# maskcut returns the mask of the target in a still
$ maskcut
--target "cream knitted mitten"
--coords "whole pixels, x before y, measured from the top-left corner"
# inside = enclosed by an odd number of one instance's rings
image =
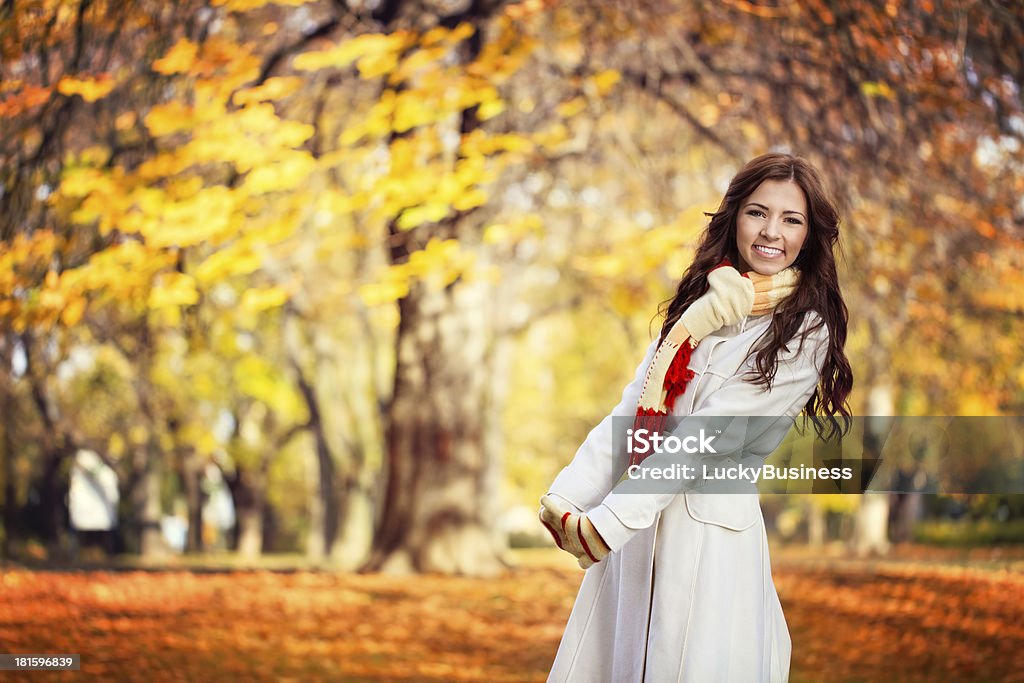
[[[552,535],[560,548],[576,557],[581,568],[586,569],[606,558],[610,550],[590,521],[585,513],[576,513],[566,508],[553,498],[546,495],[541,497],[540,520]]]

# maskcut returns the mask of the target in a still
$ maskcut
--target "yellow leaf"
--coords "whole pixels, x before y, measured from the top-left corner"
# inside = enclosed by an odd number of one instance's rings
[[[612,279],[618,278],[629,269],[630,264],[626,260],[622,254],[605,254],[587,257],[581,256],[574,257],[572,261],[574,266],[580,270],[597,276]]]
[[[361,140],[367,133],[366,128],[362,121],[355,124],[355,125],[345,128],[338,139],[338,143],[343,146],[348,147],[353,145]]]
[[[181,38],[169,49],[165,56],[153,62],[153,68],[156,72],[166,75],[187,72],[195,62],[198,52],[198,45],[185,38]]]
[[[224,186],[210,186],[186,200],[167,201],[167,197],[158,193],[148,200],[150,206],[144,208],[145,213],[141,216],[138,228],[145,238],[147,245],[155,248],[171,246],[185,247],[215,240],[237,228],[235,214],[237,196]],[[136,200],[141,204],[147,200]]]
[[[616,69],[607,69],[596,74],[592,77],[592,81],[596,88],[598,95],[602,96],[608,93],[621,79],[621,74]]]
[[[477,111],[477,117],[481,120],[488,120],[502,113],[505,109],[505,103],[501,100],[491,100],[485,102],[480,105]]]
[[[200,298],[195,286],[195,281],[191,276],[180,273],[164,273],[159,279],[150,293],[148,305],[152,310],[195,304]]]
[[[243,293],[240,306],[244,313],[257,313],[284,305],[288,300],[290,295],[286,289],[276,286],[271,287],[247,289]]]
[[[243,186],[245,191],[253,195],[292,190],[302,185],[315,168],[315,161],[310,154],[302,152],[295,152],[275,163],[255,167],[247,176]]]
[[[585,110],[587,105],[585,99],[581,97],[576,97],[568,101],[560,104],[556,107],[556,113],[563,118],[570,118],[580,113]]]
[[[958,397],[959,406],[956,414],[966,416],[983,416],[998,415],[999,411],[994,394],[985,394],[977,392],[965,392]]]
[[[81,167],[69,169],[65,172],[60,185],[60,191],[63,196],[70,197],[84,197],[97,190],[112,190],[112,184],[107,176],[95,168]]]
[[[261,358],[253,356],[245,356],[234,365],[233,372],[235,385],[244,393],[268,405],[286,422],[297,422],[303,419],[304,409],[290,383],[278,370],[275,366]]]
[[[322,210],[333,216],[339,216],[349,214],[356,210],[363,208],[366,205],[367,199],[366,195],[346,195],[333,190],[329,190],[318,194],[319,205]]]
[[[183,155],[174,152],[162,152],[152,156],[138,166],[137,171],[138,178],[145,182],[162,180],[167,177],[171,177],[190,165],[189,160]]]
[[[455,239],[440,240],[432,237],[424,248],[411,254],[408,263],[408,268],[410,273],[420,277],[441,273],[459,262],[461,253],[460,243]]]
[[[521,135],[513,134],[504,134],[496,137],[495,141],[500,145],[500,148],[510,152],[521,152],[532,151],[534,146],[531,140]]]
[[[398,64],[398,55],[395,53],[382,53],[378,54],[373,54],[360,58],[357,65],[362,79],[372,79],[389,73],[395,70]]]
[[[232,276],[252,273],[260,268],[262,261],[261,257],[253,251],[249,245],[243,244],[229,247],[214,253],[203,261],[196,269],[196,279],[205,286],[212,284],[214,281],[226,279]]]
[[[271,140],[271,144],[275,146],[286,147],[298,147],[303,144],[314,134],[315,130],[313,126],[305,123],[293,121],[278,121],[277,125],[275,126]]]
[[[719,119],[720,113],[719,107],[712,103],[707,103],[698,108],[698,119],[701,124],[710,128],[715,126]]]
[[[230,11],[243,12],[261,8],[269,4],[288,6],[294,7],[304,5],[314,0],[213,0],[212,6],[222,6]]]
[[[499,244],[510,239],[512,232],[506,224],[497,223],[489,225],[484,229],[483,238],[483,242],[487,244]]]
[[[394,281],[389,282],[365,284],[359,287],[358,293],[366,306],[374,306],[386,303],[391,303],[406,296],[409,292],[408,283],[403,281]]]
[[[194,126],[194,113],[191,107],[180,101],[173,100],[164,104],[153,106],[144,119],[144,123],[151,134],[158,137],[189,129]]]
[[[107,449],[109,455],[115,458],[119,458],[124,454],[126,446],[124,438],[120,433],[115,432],[109,437]]]
[[[141,445],[145,443],[149,436],[149,432],[145,425],[137,424],[129,428],[128,436],[131,443],[135,445]]]
[[[304,80],[297,77],[274,77],[268,79],[262,85],[252,88],[243,89],[235,93],[233,97],[234,104],[241,106],[265,100],[278,100],[290,96],[299,90],[304,85]]]
[[[406,210],[402,213],[397,222],[398,227],[403,230],[408,230],[427,222],[436,222],[441,220],[447,216],[449,212],[449,205],[442,203],[428,203],[421,206],[414,207]]]
[[[61,314],[61,319],[64,325],[68,327],[72,327],[78,323],[83,316],[86,306],[87,300],[83,297],[79,296],[69,301]]]
[[[57,88],[60,93],[66,96],[80,95],[87,102],[93,102],[106,96],[114,89],[115,82],[109,74],[101,74],[94,78],[76,79],[65,75],[58,84]]]
[[[240,111],[230,120],[222,121],[227,127],[222,131],[226,133],[240,130],[254,135],[271,134],[277,131],[282,122],[276,113],[273,105],[269,103],[261,103],[246,107]]]
[[[343,68],[364,57],[390,52],[394,55],[410,40],[408,34],[399,31],[391,34],[366,34],[347,40],[328,50],[306,52],[295,57],[292,63],[294,69],[301,71],[316,71],[327,67]]]
[[[487,200],[487,194],[478,188],[474,188],[457,197],[453,203],[453,208],[459,211],[465,211],[485,204]]]
[[[883,97],[891,100],[895,100],[895,94],[890,86],[883,82],[877,82],[865,81],[860,84],[861,92],[867,97]]]
[[[468,22],[461,22],[455,29],[451,31],[447,39],[450,43],[455,44],[471,36],[475,31],[474,26]]]
[[[557,123],[547,128],[533,133],[532,138],[533,142],[543,148],[551,149],[556,148],[569,138],[569,132],[565,125],[561,123]]]
[[[433,46],[445,39],[450,32],[446,27],[440,26],[431,29],[424,33],[418,44],[424,48]]]
[[[423,98],[422,93],[414,92],[407,92],[400,95],[395,107],[394,116],[394,130],[400,133],[433,122],[440,116],[445,116],[446,114],[438,110],[430,101]]]

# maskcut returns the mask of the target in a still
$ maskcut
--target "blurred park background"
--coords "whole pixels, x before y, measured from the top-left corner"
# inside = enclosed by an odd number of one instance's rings
[[[294,607],[316,625],[354,616],[315,617],[318,591],[341,605],[413,605],[476,586],[477,629],[512,621],[530,655],[511,664],[501,645],[480,635],[479,650],[508,668],[475,668],[438,655],[451,640],[421,640],[404,673],[383,673],[400,647],[363,652],[358,669],[281,669],[273,676],[349,676],[351,680],[541,680],[580,580],[536,527],[537,498],[613,404],[660,326],[656,306],[672,294],[707,219],[735,171],[757,153],[782,150],[807,157],[824,171],[842,212],[841,282],[852,316],[847,350],[855,372],[855,415],[1020,415],[1024,404],[1024,153],[1024,10],[1016,0],[937,1],[443,0],[118,0],[10,0],[0,3],[0,550],[7,567],[310,567],[382,573],[258,577],[34,574],[11,568],[0,584],[0,602],[12,616],[28,596],[56,596],[46,619],[86,620],[80,636],[112,633],[167,610],[224,609],[230,586],[256,582],[270,597],[251,613]],[[813,615],[855,604],[850,639],[891,631],[908,680],[927,680],[948,665],[964,679],[1021,680],[1019,613],[989,613],[988,597],[1017,594],[1024,536],[1024,497],[1012,495],[766,496],[764,506],[778,560],[794,563],[778,574],[783,606],[795,609],[794,680],[835,680],[834,653],[804,649],[797,634],[814,632]],[[0,650],[46,645],[46,620],[0,622]],[[866,557],[904,559],[916,570],[951,563],[980,573],[880,578]],[[368,624],[319,638],[372,644],[384,629]],[[431,594],[386,577],[430,572]],[[891,660],[874,655],[866,679],[881,681]],[[196,637],[171,633],[168,647],[196,648]],[[881,585],[900,594],[864,607]],[[324,656],[295,642],[289,657]],[[913,602],[923,612],[878,617]],[[965,601],[951,607],[940,600],[952,589]],[[1006,421],[1021,457],[1024,438]],[[252,648],[273,635],[250,632]],[[929,627],[950,636],[925,642]],[[835,599],[852,581],[861,592]]]

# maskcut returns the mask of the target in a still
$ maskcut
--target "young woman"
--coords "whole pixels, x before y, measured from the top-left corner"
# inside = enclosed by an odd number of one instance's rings
[[[652,342],[616,408],[591,433],[542,499],[540,518],[560,547],[577,556],[586,572],[547,681],[598,682],[774,683],[788,681],[791,646],[789,632],[771,576],[767,539],[757,493],[719,493],[625,494],[617,487],[625,457],[613,446],[612,417],[633,415],[638,423],[659,416],[778,416],[773,425],[742,446],[744,452],[766,457],[774,451],[800,413],[828,416],[814,423],[819,436],[829,438],[844,431],[835,416],[840,415],[849,429],[847,399],[854,379],[844,351],[848,314],[839,289],[834,253],[838,239],[838,215],[816,170],[806,160],[786,154],[767,154],[752,160],[736,175],[702,237],[694,259],[669,304],[659,339]]]

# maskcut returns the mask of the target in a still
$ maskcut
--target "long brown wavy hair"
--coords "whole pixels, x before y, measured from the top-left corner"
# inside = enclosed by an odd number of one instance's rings
[[[769,329],[752,348],[751,353],[756,352],[756,371],[751,379],[769,390],[774,380],[780,349],[789,350],[788,343],[796,337],[807,311],[816,311],[822,318],[800,338],[799,352],[808,333],[826,324],[829,334],[829,348],[818,386],[801,413],[811,417],[818,435],[825,440],[848,433],[852,421],[847,399],[853,385],[852,369],[844,351],[847,335],[848,311],[839,287],[834,251],[839,237],[839,216],[816,169],[803,158],[781,153],[769,153],[749,161],[732,180],[718,210],[713,214],[702,236],[693,262],[684,274],[673,297],[659,305],[658,315],[666,315],[659,339],[660,344],[685,309],[708,289],[707,274],[726,257],[734,264],[740,264],[736,238],[738,213],[743,202],[766,180],[795,181],[803,191],[808,203],[808,231],[804,245],[794,263],[802,274],[796,291],[776,306]],[[843,418],[843,427],[835,417],[838,413]]]

